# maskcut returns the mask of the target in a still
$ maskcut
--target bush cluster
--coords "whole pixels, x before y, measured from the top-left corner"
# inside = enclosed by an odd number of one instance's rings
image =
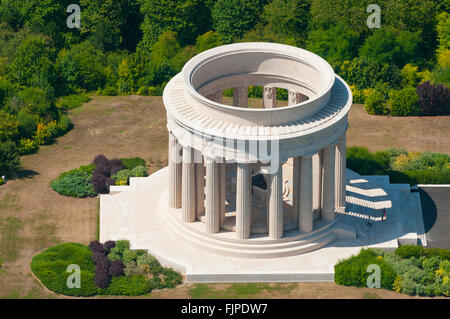
[[[102,194],[109,193],[109,186],[114,185],[127,185],[129,177],[142,177],[147,176],[147,170],[145,166],[145,160],[141,158],[130,158],[114,159],[110,160],[103,155],[99,155],[94,158],[93,163],[64,173],[51,182],[52,189],[62,195],[76,197],[93,197],[100,193]]]
[[[373,153],[369,152],[367,148],[354,146],[347,148],[347,167],[363,175],[389,175],[391,183],[428,184],[446,184],[450,183],[450,156],[445,154],[426,152],[410,152],[400,149],[390,149]]]
[[[407,245],[398,247],[394,252],[377,249],[362,249],[359,254],[342,261],[335,265],[335,283],[360,287],[366,286],[364,279],[368,275],[363,273],[369,263],[374,263],[381,262],[386,266],[381,266],[381,276],[382,288],[389,289],[410,295],[429,296],[450,296],[450,286],[449,282],[450,274],[450,250],[442,249],[433,249],[416,246]],[[383,285],[387,280],[387,285]]]

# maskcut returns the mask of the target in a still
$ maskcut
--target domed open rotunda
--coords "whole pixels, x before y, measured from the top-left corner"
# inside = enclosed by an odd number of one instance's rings
[[[352,103],[351,90],[326,61],[312,52],[282,44],[253,42],[232,44],[214,48],[198,54],[186,63],[182,71],[172,78],[166,86],[163,95],[169,139],[168,166],[145,178],[130,178],[130,186],[111,186],[110,195],[102,195],[100,201],[100,240],[129,239],[133,249],[146,249],[167,265],[185,272],[188,281],[204,282],[257,281],[292,281],[333,280],[333,267],[337,260],[358,252],[363,246],[397,247],[400,239],[418,241],[420,230],[413,235],[402,226],[405,219],[393,209],[392,200],[400,198],[416,207],[417,198],[409,193],[409,186],[392,186],[386,176],[361,176],[346,168],[346,134],[348,127],[348,116]],[[379,223],[377,219],[382,208],[394,217]],[[259,91],[263,101],[249,98],[249,92]],[[412,209],[403,214],[419,215]],[[369,233],[367,222],[374,223]]]

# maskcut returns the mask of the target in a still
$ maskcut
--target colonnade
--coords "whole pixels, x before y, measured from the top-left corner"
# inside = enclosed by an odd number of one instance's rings
[[[211,234],[218,233],[225,220],[226,163],[223,158],[205,158],[190,146],[180,146],[175,136],[170,133],[169,142],[169,204],[171,208],[181,208],[184,222],[194,222],[204,215],[206,232]],[[334,143],[326,146],[314,153],[293,158],[292,204],[300,232],[309,232],[313,231],[314,211],[318,212],[322,220],[329,222],[335,219],[335,209],[345,207],[345,198],[346,140],[345,133]],[[251,221],[252,181],[251,164],[238,162],[236,176],[236,235],[238,239],[246,239],[250,237]],[[282,195],[283,187],[282,164],[280,163],[278,169],[267,177],[268,235],[270,239],[280,239],[283,235],[283,200]],[[247,88],[235,88],[234,105],[241,106],[247,106]],[[273,87],[265,86],[264,91],[264,107],[273,106],[276,101],[276,91]],[[289,92],[289,104],[297,104],[301,96],[295,92]],[[221,103],[222,95],[222,90],[210,97]],[[179,156],[182,151],[182,161],[176,161],[174,156]]]

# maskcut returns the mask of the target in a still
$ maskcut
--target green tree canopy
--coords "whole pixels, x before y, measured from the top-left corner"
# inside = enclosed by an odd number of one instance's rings
[[[181,0],[139,0],[141,12],[144,18],[141,28],[143,33],[143,37],[141,45],[144,49],[149,49],[154,43],[158,41],[160,35],[166,31],[171,31],[175,33],[177,38],[183,46],[187,44],[194,44],[197,36],[206,32],[211,29],[210,7],[212,2],[211,0],[191,0],[187,1]]]
[[[386,27],[375,30],[373,34],[366,39],[359,52],[361,57],[369,57],[380,63],[393,63],[400,67],[404,66],[407,63],[416,61],[419,54],[419,48],[420,36],[419,32],[401,31],[387,27]]]
[[[215,30],[219,33],[224,43],[230,43],[242,37],[245,31],[247,31],[253,28],[257,22],[263,9],[263,5],[265,4],[266,0],[218,0],[214,6],[211,13]]]
[[[90,91],[103,87],[106,81],[105,66],[105,56],[103,52],[93,47],[92,43],[86,41],[72,47],[70,50],[62,50],[59,55],[57,63],[60,71],[67,83],[75,88],[84,89]]]
[[[335,60],[339,61],[352,60],[356,55],[356,50],[358,42],[358,34],[354,31],[347,29],[341,23],[326,30],[320,29],[311,31],[308,38],[307,49],[316,53],[328,61],[333,61]]]

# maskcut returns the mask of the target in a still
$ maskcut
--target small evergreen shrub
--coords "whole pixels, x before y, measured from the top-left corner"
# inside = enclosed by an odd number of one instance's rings
[[[417,259],[425,254],[424,249],[422,246],[414,245],[405,245],[398,247],[395,251],[395,253],[402,258],[409,258],[413,257]]]
[[[364,104],[365,109],[369,114],[374,115],[380,115],[387,114],[387,110],[385,106],[385,99],[381,92],[377,90],[371,90],[371,91],[367,96],[365,99]]]
[[[86,197],[93,197],[97,195],[97,192],[91,183],[92,173],[94,169],[94,165],[87,165],[85,166],[81,166],[80,168],[69,171],[62,174],[57,178],[51,182],[51,188],[58,193],[62,195],[81,198]]]
[[[109,286],[107,289],[107,292],[112,295],[119,295],[134,296],[143,295],[151,292],[152,287],[149,281],[142,275],[134,275],[130,276],[113,277]]]
[[[409,87],[411,88],[406,88],[399,90],[392,90],[389,95],[389,103],[391,107],[391,114],[394,116],[415,116],[420,114],[419,102],[419,98],[415,88]]]
[[[367,272],[367,267],[371,264],[376,264],[380,266],[381,270],[381,287],[387,289],[392,289],[395,280],[397,275],[395,271],[391,265],[385,261],[383,257],[379,256],[371,249],[362,249],[358,255],[355,255],[345,260],[339,261],[335,266],[335,283],[348,286],[365,287],[367,286],[367,278],[371,274]]]

